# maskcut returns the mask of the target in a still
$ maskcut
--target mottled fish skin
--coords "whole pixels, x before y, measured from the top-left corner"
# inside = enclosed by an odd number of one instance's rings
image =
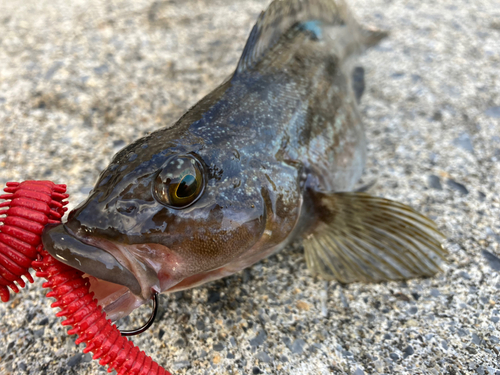
[[[379,41],[385,34],[365,31],[352,19],[343,2],[330,0],[290,1],[275,1],[267,12],[262,14],[253,30],[235,74],[194,106],[172,127],[161,129],[136,141],[119,152],[100,176],[88,199],[70,213],[63,230],[47,230],[44,235],[44,244],[53,255],[77,268],[80,261],[58,251],[65,236],[75,237],[86,246],[93,246],[109,253],[117,259],[110,261],[109,270],[118,262],[133,273],[141,287],[141,292],[133,294],[128,290],[101,294],[106,310],[115,319],[125,315],[150,297],[152,290],[169,291],[187,288],[234,273],[284,247],[297,237],[307,235],[318,220],[309,191],[337,192],[351,190],[362,172],[366,157],[366,140],[350,78],[351,71],[346,58]],[[203,165],[203,192],[195,203],[184,209],[169,208],[154,197],[155,180],[162,169],[175,156],[187,155]],[[109,280],[124,285],[119,276],[110,271]],[[91,275],[93,269],[81,269]]]

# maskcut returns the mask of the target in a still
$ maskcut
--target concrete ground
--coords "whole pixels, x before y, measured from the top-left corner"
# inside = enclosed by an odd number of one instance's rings
[[[372,285],[326,283],[309,275],[300,246],[291,248],[240,273],[202,287],[162,298],[162,319],[134,341],[174,374],[480,374],[500,374],[500,292],[500,4],[495,0],[351,0],[351,4],[361,22],[392,31],[390,38],[361,58],[366,71],[367,88],[361,108],[369,140],[369,158],[365,180],[378,179],[375,194],[405,202],[434,219],[448,238],[449,261],[444,272],[432,278]],[[84,198],[114,153],[130,142],[159,127],[169,125],[233,71],[253,22],[269,0],[22,0],[0,1],[0,187],[11,180],[46,179],[68,184],[72,207]],[[106,371],[84,354],[60,324],[38,280],[0,307],[0,374],[97,374]],[[138,325],[150,312],[143,307],[126,319],[129,328]]]

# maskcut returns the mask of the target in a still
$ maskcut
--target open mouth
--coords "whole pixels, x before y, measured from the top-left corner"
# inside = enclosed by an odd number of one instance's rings
[[[91,284],[90,288],[110,319],[116,320],[127,315],[133,310],[143,304],[150,299],[152,292],[158,284],[156,273],[143,264],[139,267],[130,265],[126,255],[109,241],[102,241],[90,239],[79,239],[63,224],[46,226],[42,236],[42,240],[45,248],[53,257],[62,262],[85,273]],[[98,242],[99,247],[94,246],[93,242]]]

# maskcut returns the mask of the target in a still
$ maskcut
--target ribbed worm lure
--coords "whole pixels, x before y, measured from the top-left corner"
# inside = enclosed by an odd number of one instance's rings
[[[57,185],[50,181],[25,181],[21,183],[9,182],[4,190],[8,194],[0,195],[0,199],[6,200],[0,206],[0,223],[4,223],[0,227],[0,296],[3,302],[7,302],[10,296],[8,287],[17,294],[26,284],[22,275],[32,284],[33,280],[29,272],[30,266],[36,270],[36,276],[45,278],[44,288],[52,289],[46,296],[57,299],[51,306],[62,309],[55,316],[67,318],[61,324],[73,326],[67,334],[78,334],[76,344],[85,343],[84,353],[93,352],[93,359],[99,359],[99,363],[104,366],[108,365],[108,372],[116,370],[119,375],[127,374],[144,375],[171,375],[125,337],[121,335],[116,325],[112,324],[89,290],[90,284],[81,271],[75,269],[58,261],[43,249],[40,237],[46,224],[60,222],[66,208],[68,196],[65,185]]]
[[[0,220],[4,224],[0,228],[0,296],[3,302],[8,302],[10,297],[8,287],[18,294],[19,289],[16,283],[23,288],[25,283],[21,276],[26,277],[30,283],[34,282],[29,272],[32,262],[38,257],[36,247],[41,241],[40,236],[46,224],[58,223],[66,210],[64,206],[68,203],[64,201],[69,195],[65,193],[66,185],[57,185],[49,181],[26,181],[22,183],[9,182],[4,190],[8,194],[0,195],[0,199],[7,200],[0,205],[4,210],[0,211],[0,215],[7,215]]]

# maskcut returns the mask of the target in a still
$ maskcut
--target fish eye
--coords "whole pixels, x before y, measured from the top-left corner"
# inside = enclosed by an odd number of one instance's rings
[[[158,202],[171,208],[180,209],[188,207],[196,201],[202,195],[204,188],[204,180],[203,167],[199,160],[191,155],[175,155],[168,160],[158,174],[155,180],[153,190],[154,197]]]

